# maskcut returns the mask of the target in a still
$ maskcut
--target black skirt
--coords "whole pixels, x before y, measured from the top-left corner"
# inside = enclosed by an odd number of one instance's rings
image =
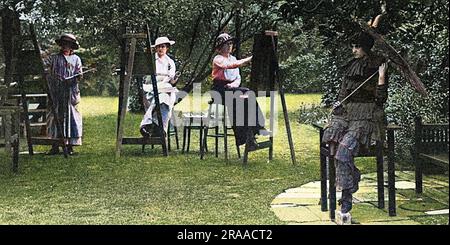
[[[211,89],[212,91],[211,96],[214,104],[218,103],[226,106],[231,125],[234,132],[237,145],[242,145],[246,143],[247,139],[247,134],[250,132],[253,137],[258,134],[260,129],[264,128],[265,122],[264,117],[256,99],[256,96],[250,96],[247,98],[242,98],[238,95],[245,94],[251,90],[244,87],[231,88],[225,87],[225,84],[221,83],[214,83]],[[249,108],[249,105],[256,105],[256,108]],[[253,118],[249,118],[250,115]]]

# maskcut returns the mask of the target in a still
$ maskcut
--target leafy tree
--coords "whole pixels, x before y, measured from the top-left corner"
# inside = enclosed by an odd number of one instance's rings
[[[388,118],[390,122],[404,126],[404,130],[400,133],[399,142],[405,154],[411,145],[413,118],[418,115],[423,116],[425,121],[431,122],[448,121],[448,68],[448,2],[442,0],[430,1],[407,0],[387,1],[366,1],[362,0],[350,1],[345,0],[323,1],[296,0],[281,1],[280,15],[283,20],[291,23],[300,20],[304,23],[304,31],[318,29],[318,34],[322,37],[326,58],[323,68],[327,82],[326,92],[323,98],[324,103],[329,105],[335,100],[341,78],[338,65],[343,63],[349,56],[349,50],[345,44],[352,34],[360,31],[356,20],[367,20],[383,12],[385,17],[380,29],[386,40],[402,54],[408,60],[427,88],[429,93],[429,97],[424,97],[413,91],[399,72],[390,67],[390,83],[389,92],[390,96],[387,107]]]

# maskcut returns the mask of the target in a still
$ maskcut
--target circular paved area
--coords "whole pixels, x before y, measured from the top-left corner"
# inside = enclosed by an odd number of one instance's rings
[[[397,216],[393,217],[389,216],[387,210],[387,202],[385,210],[376,208],[377,202],[377,192],[376,173],[363,175],[360,184],[360,189],[354,195],[353,201],[354,205],[352,212],[352,223],[359,224],[373,224],[377,225],[386,224],[404,224],[413,225],[418,224],[416,217],[430,216],[444,214],[448,215],[449,211],[448,206],[448,191],[449,187],[447,175],[447,181],[441,179],[424,176],[423,182],[425,191],[423,195],[415,195],[414,172],[396,171],[396,188]],[[320,208],[320,181],[314,181],[296,188],[289,189],[277,196],[271,203],[271,208],[278,218],[291,224],[336,225],[329,218],[328,212],[322,212]],[[386,188],[385,193],[385,200],[388,200]],[[337,192],[337,199],[339,199],[341,193]]]

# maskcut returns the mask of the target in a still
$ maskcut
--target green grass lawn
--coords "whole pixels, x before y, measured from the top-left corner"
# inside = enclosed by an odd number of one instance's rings
[[[243,168],[234,147],[230,147],[231,158],[227,164],[223,159],[223,154],[216,159],[212,153],[208,153],[205,160],[200,160],[197,139],[193,138],[190,154],[181,154],[181,150],[172,151],[167,158],[162,156],[160,147],[151,150],[149,146],[144,154],[139,146],[124,146],[121,158],[115,159],[115,137],[117,106],[117,98],[91,97],[84,97],[82,103],[84,126],[84,145],[76,149],[79,153],[66,159],[62,156],[48,156],[41,154],[30,156],[26,154],[20,155],[19,174],[11,174],[10,165],[1,149],[0,154],[0,224],[283,224],[270,209],[270,204],[274,197],[288,188],[296,187],[319,178],[318,132],[310,126],[297,124],[295,117],[290,119],[298,164],[294,167],[290,160],[289,148],[282,118],[278,122],[281,127],[275,139],[274,160],[267,163],[268,150],[263,150],[250,153],[248,168]],[[299,108],[301,103],[320,103],[320,95],[287,95],[287,101],[290,115]],[[139,135],[138,128],[142,115],[128,114],[125,133],[131,135]],[[375,171],[375,164],[373,159],[357,159],[362,172]],[[177,110],[193,110],[184,102],[176,107]],[[42,152],[50,149],[40,145],[36,150]],[[214,145],[212,139],[208,145]]]

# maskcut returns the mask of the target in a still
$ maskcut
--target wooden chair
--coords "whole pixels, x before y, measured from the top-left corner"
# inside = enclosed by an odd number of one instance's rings
[[[216,103],[212,100],[208,102],[209,106],[207,115],[206,124],[204,129],[203,140],[203,145],[205,146],[204,150],[206,150],[208,136],[214,138],[215,146],[215,156],[218,157],[218,152],[219,138],[223,138],[224,142],[224,148],[225,160],[228,160],[228,136],[234,136],[234,134],[228,133],[231,128],[227,125],[229,125],[227,113],[227,109],[224,105]],[[237,154],[240,159],[240,149],[238,145],[236,145]],[[209,129],[214,129],[214,133],[209,135]],[[203,159],[205,151],[203,151],[201,155],[201,159]],[[222,128],[222,132],[220,132],[220,128]]]
[[[199,132],[199,144],[200,152],[201,152],[205,151],[203,147],[208,147],[205,145],[203,145],[203,133],[206,126],[206,117],[205,113],[201,112],[196,113],[194,112],[186,112],[188,113],[183,113],[182,117],[183,125],[183,140],[182,153],[189,152],[190,147],[191,133],[192,130],[198,130]]]
[[[385,149],[383,142],[377,140],[376,145],[362,151],[358,155],[358,157],[376,157],[377,167],[377,179],[378,201],[378,208],[382,209],[385,207],[384,198],[384,178],[383,161],[384,151],[387,150],[388,170],[388,193],[389,201],[388,206],[389,212],[389,216],[396,216],[395,187],[395,166],[394,143],[394,131],[401,129],[399,126],[393,125],[388,125],[386,129],[387,133],[387,148]],[[325,130],[324,125],[316,124],[312,124],[316,128],[320,130],[320,164],[321,186],[321,196],[320,200],[321,206],[321,210],[325,211],[329,210],[331,220],[335,220],[336,200],[336,188],[335,184],[336,172],[334,161],[335,151],[330,145],[321,142]],[[329,180],[329,196],[327,197],[327,175]],[[329,203],[329,208],[327,204],[327,198]]]
[[[423,123],[421,117],[415,117],[415,140],[413,156],[413,160],[415,164],[416,193],[423,193],[422,181],[424,164],[433,164],[443,168],[448,172],[449,166],[449,123],[437,124],[433,124]]]

